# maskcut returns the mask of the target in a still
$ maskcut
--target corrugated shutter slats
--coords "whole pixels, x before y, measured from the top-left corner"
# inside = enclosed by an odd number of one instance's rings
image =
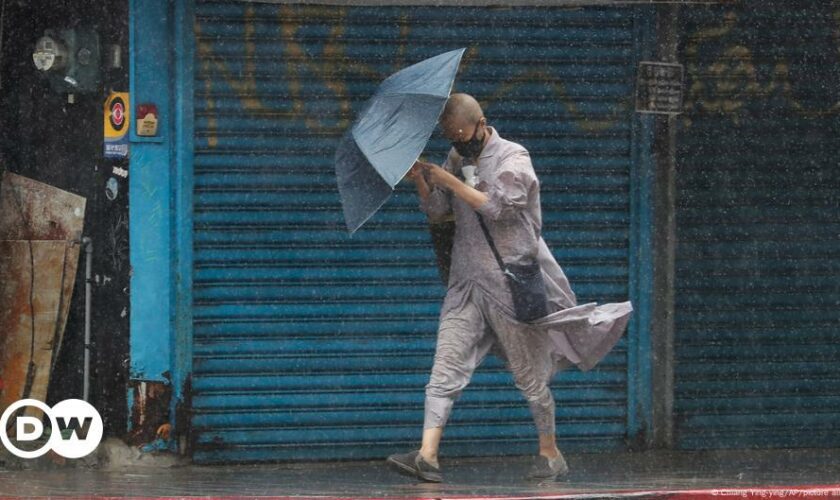
[[[675,421],[677,445],[682,448],[811,447],[840,447],[840,265],[840,142],[836,133],[840,128],[840,61],[836,49],[837,2],[792,5],[788,2],[769,2],[759,9],[724,7],[684,9],[682,55],[687,68],[687,106],[678,140],[677,171],[676,372]]]
[[[632,11],[620,9],[466,8],[348,8],[199,1],[196,7],[193,414],[197,462],[376,458],[417,445],[421,432],[424,389],[432,363],[438,312],[444,293],[435,266],[426,223],[410,187],[400,186],[391,201],[352,239],[345,232],[331,163],[337,140],[378,83],[391,72],[421,59],[462,46],[470,47],[456,86],[479,97],[491,122],[505,136],[527,146],[541,179],[546,239],[567,272],[581,301],[624,301],[628,295],[629,186],[634,50]],[[528,409],[503,366],[491,358],[479,370],[456,409],[444,443],[446,455],[532,453],[536,440]],[[625,339],[595,371],[561,373],[553,387],[558,403],[558,434],[564,446],[592,449],[621,449],[626,432],[627,356]],[[448,144],[434,137],[428,159],[441,162]]]

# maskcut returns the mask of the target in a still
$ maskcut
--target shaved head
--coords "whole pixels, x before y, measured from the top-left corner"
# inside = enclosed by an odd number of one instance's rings
[[[457,93],[451,95],[446,104],[441,119],[442,122],[458,118],[470,122],[477,122],[483,115],[481,107],[477,101],[470,95],[463,93]]]
[[[455,93],[450,96],[445,106],[440,119],[440,124],[447,139],[451,141],[461,141],[468,140],[476,131],[477,126],[483,127],[485,123],[483,112],[481,107],[477,100],[468,94],[460,93]],[[484,136],[479,133],[479,137]]]

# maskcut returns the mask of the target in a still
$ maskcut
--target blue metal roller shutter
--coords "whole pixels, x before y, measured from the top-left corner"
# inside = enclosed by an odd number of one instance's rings
[[[836,134],[840,127],[840,59],[836,51],[836,2],[833,11],[829,2],[793,6],[788,2],[768,2],[760,8],[693,8],[684,10],[682,56],[687,68],[688,101],[678,143],[677,170],[677,219],[675,425],[677,446],[687,449],[763,447],[840,447],[840,235],[840,143]]]
[[[545,237],[572,281],[580,300],[619,301],[628,298],[632,90],[635,56],[633,11],[624,9],[488,8],[345,8],[200,1],[196,7],[193,413],[194,459],[199,462],[363,458],[376,458],[417,445],[422,425],[423,390],[432,363],[439,306],[445,291],[439,282],[426,224],[410,187],[402,186],[380,212],[352,239],[344,231],[331,160],[338,139],[380,80],[400,67],[453,48],[470,46],[456,86],[479,97],[490,120],[506,136],[529,148],[542,183]],[[500,362],[491,358],[477,372],[448,426],[444,451],[448,455],[531,453],[536,443],[528,410]],[[625,339],[596,370],[584,374],[574,369],[559,375],[553,386],[558,403],[558,435],[565,448],[622,449],[627,431],[627,343]],[[448,145],[437,137],[431,142],[429,159],[441,161]]]

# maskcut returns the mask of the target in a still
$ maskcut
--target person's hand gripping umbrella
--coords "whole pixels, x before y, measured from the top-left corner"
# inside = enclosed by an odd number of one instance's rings
[[[382,82],[373,97],[367,102],[351,128],[341,140],[335,155],[335,170],[347,229],[352,234],[368,220],[390,197],[394,188],[411,168],[424,149],[435,127],[452,89],[456,74],[465,49],[458,49],[422,61],[399,71]]]

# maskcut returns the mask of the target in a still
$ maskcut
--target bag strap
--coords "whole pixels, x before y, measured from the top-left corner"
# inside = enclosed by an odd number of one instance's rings
[[[503,274],[507,275],[508,272],[496,247],[493,239],[481,215],[477,212],[475,212],[482,230],[486,239],[495,258]]]

